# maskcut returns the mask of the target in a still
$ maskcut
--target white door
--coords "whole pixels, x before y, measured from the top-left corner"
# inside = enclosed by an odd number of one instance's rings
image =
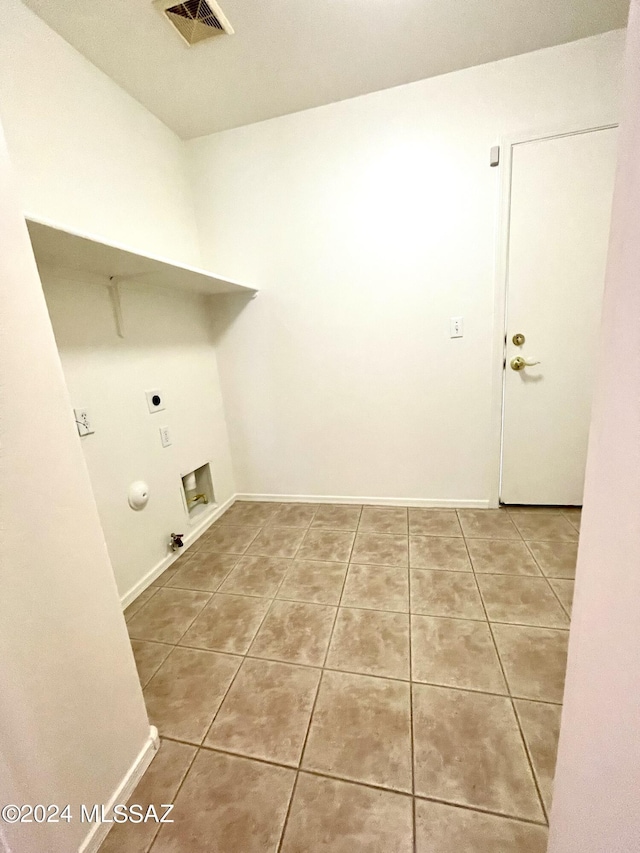
[[[525,142],[513,146],[507,272],[506,336],[503,411],[501,502],[511,504],[581,505],[582,499],[593,380],[605,272],[616,157],[616,130],[611,128]],[[513,370],[511,361],[517,357],[540,363]],[[525,337],[520,346],[511,340],[518,334]]]

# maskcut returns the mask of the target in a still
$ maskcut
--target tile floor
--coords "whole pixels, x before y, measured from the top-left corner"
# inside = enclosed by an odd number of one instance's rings
[[[159,728],[163,745],[130,801],[145,804],[175,802],[173,825],[116,825],[101,849],[105,853],[277,853],[357,853],[544,853],[561,706],[580,512],[566,509],[452,510],[242,502],[234,505],[187,552],[125,611],[150,720]]]

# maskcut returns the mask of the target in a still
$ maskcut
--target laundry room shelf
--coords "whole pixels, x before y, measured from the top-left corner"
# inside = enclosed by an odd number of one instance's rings
[[[258,293],[255,288],[199,268],[181,265],[159,257],[139,253],[120,245],[109,243],[92,236],[79,234],[51,223],[28,216],[26,220],[36,261],[40,265],[48,265],[107,277],[117,283],[135,281],[153,286],[167,287],[213,295],[220,294],[245,294],[250,297]]]

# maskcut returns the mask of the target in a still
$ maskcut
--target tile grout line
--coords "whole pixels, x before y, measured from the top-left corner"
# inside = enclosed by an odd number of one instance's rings
[[[188,646],[175,647],[191,650],[208,652],[212,654],[220,654],[252,661],[261,661],[267,663],[277,663],[287,666],[333,673],[360,676],[407,685],[412,684],[445,688],[450,690],[504,698],[513,698],[520,701],[562,707],[562,703],[547,699],[540,699],[522,695],[512,694],[508,692],[500,693],[490,690],[459,686],[436,681],[409,680],[405,678],[331,667],[321,667],[320,665],[294,662],[278,658],[270,658],[248,653],[244,654],[231,652],[224,652]],[[198,745],[191,741],[183,742]]]
[[[194,747],[194,754],[176,790],[171,799],[171,803],[174,805],[179,793],[183,786],[199,753],[200,749],[192,744],[187,745]],[[154,847],[159,835],[162,830],[162,825],[158,825],[157,831],[154,834],[151,843],[147,849],[148,853],[152,853]],[[154,761],[160,750],[161,745],[152,759]],[[172,740],[168,738],[162,738],[162,735],[159,740]]]
[[[571,614],[564,605],[550,581],[550,580],[542,570],[542,569],[529,545],[527,540],[523,541],[532,558],[540,570],[548,585],[553,595],[554,595],[563,611],[571,622]],[[555,580],[562,580],[562,578],[552,578]],[[565,580],[572,580],[569,578],[565,578]],[[573,579],[575,584],[575,574]]]
[[[219,705],[215,712],[209,725],[203,737],[200,742],[201,747],[208,737],[220,711],[230,692],[238,676],[244,665],[251,647],[270,612],[276,600],[274,596],[266,610],[247,648],[243,654],[238,656],[242,658],[237,670],[230,682]],[[283,582],[287,572],[285,572],[277,586],[274,595],[278,592]]]
[[[411,584],[411,571],[409,565],[407,568],[409,620],[409,673],[410,677],[409,688],[410,735],[411,761],[412,815],[413,853],[417,853],[416,810],[415,767],[415,743],[414,726],[413,703],[414,682],[413,677],[413,630]],[[408,554],[408,562],[410,565],[410,557]]]
[[[541,820],[535,820],[510,813],[487,809],[480,806],[466,804],[427,795],[417,794],[414,799],[438,803],[473,812],[478,812],[534,826],[547,827],[546,821]],[[412,799],[411,791],[388,787],[370,782],[332,774],[314,769],[300,767],[297,772],[325,779],[340,782]],[[296,771],[295,766],[256,756],[251,756],[218,747],[204,745],[199,747],[189,742],[174,738],[164,736],[163,739],[193,747],[198,752],[211,752],[230,756],[285,770]]]
[[[509,698],[512,694],[514,699],[545,705],[562,707],[562,703],[547,699],[540,699],[527,696],[466,687],[462,687],[437,681],[410,680],[396,676],[383,675],[315,664],[303,663],[277,658],[266,657],[248,652],[244,653],[193,646],[182,645],[178,646],[171,645],[172,649],[179,648],[219,655],[255,661],[278,663],[288,666],[351,675],[361,675],[366,677],[405,684],[411,683],[421,685],[439,687],[464,692],[468,692],[504,698]],[[472,621],[478,624],[486,624],[486,620],[468,620],[455,618],[454,621]],[[399,614],[421,618],[423,614]],[[154,641],[143,641],[159,645],[170,645],[166,643],[158,643]],[[447,619],[454,617],[426,617]],[[192,745],[197,745],[190,741],[183,741]],[[336,607],[335,605],[320,605]],[[515,626],[519,627],[533,627],[531,626]],[[498,624],[511,624],[509,623],[494,623]],[[181,740],[176,738],[170,738],[176,740]]]
[[[509,695],[508,697],[518,729],[525,754],[540,806],[547,826],[548,826],[548,817],[541,793],[537,777],[534,770],[533,763],[520,721],[518,717],[512,692],[495,638],[491,622],[489,619],[478,582],[475,569],[473,573],[476,584],[483,608],[487,618],[487,622],[494,647],[502,673]],[[471,560],[466,538],[464,540],[470,560]]]
[[[248,651],[252,643],[270,611],[274,599],[272,599],[270,604],[265,611],[253,637],[244,653],[236,655],[241,658],[241,660],[236,671],[231,680],[219,704],[212,717],[211,721],[207,727],[205,732],[200,741],[199,746],[201,748],[207,738],[224,703],[243,666]],[[261,532],[264,528],[264,524],[260,529]],[[226,581],[223,580],[219,586]],[[254,539],[257,538],[258,533]],[[182,647],[186,649],[186,646]],[[280,585],[278,585],[278,590]]]
[[[359,524],[362,513],[362,508],[361,506],[358,523],[347,562],[347,570],[344,577],[341,591],[328,640],[322,664],[312,707],[298,760],[294,782],[291,793],[286,814],[277,848],[277,853],[280,853],[283,844],[296,789],[304,757],[316,707],[325,671],[324,667],[327,660],[338,616],[340,604],[343,595],[348,573],[348,567],[355,543]]]

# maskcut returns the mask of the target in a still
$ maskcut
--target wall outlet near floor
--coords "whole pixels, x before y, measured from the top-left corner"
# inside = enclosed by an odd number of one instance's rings
[[[450,338],[458,338],[463,336],[463,317],[460,316],[456,317],[450,317]]]
[[[88,409],[82,408],[74,409],[74,415],[77,428],[79,435],[82,436],[93,434],[95,431],[92,426],[89,415]]]
[[[172,443],[169,426],[161,426],[160,429],[161,442],[163,447],[169,447]]]

